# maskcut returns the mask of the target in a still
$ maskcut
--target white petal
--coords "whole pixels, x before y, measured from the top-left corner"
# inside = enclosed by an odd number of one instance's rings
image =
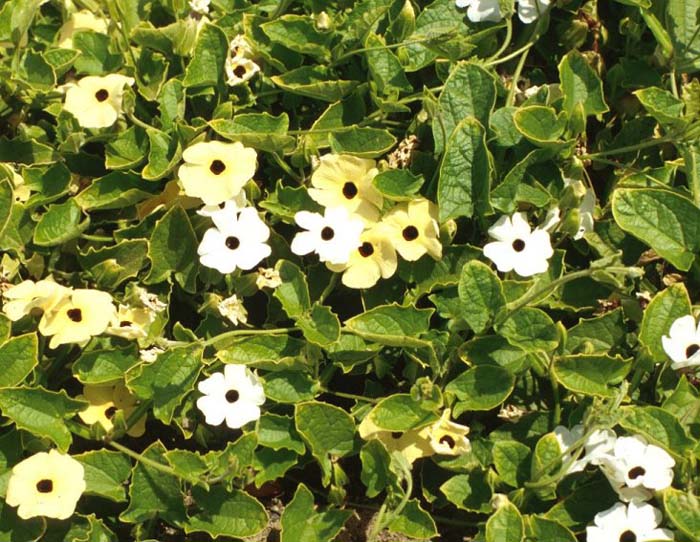
[[[594,519],[594,523],[598,526],[604,529],[625,525],[627,521],[627,509],[625,505],[621,503],[617,503],[610,508],[604,511],[597,513]]]
[[[244,379],[246,375],[246,369],[245,365],[230,364],[226,364],[224,368],[225,382],[225,386],[229,389],[233,388],[238,389],[239,382]]]
[[[515,238],[513,225],[510,217],[503,215],[488,229],[488,235],[499,241],[508,242],[512,242]]]
[[[198,384],[198,390],[205,395],[223,396],[228,388],[223,373],[217,372],[212,375]]]
[[[241,210],[238,221],[240,228],[241,238],[244,239],[259,242],[263,242],[268,240],[270,233],[270,229],[260,217],[254,207],[249,207]]]
[[[660,511],[647,503],[635,501],[631,501],[628,507],[627,517],[631,525],[635,525],[635,530],[642,531],[654,530],[662,520],[662,515]]]
[[[223,251],[206,254],[200,256],[200,262],[203,266],[215,269],[221,273],[224,274],[232,273],[237,267],[238,259],[234,251],[225,250]]]
[[[307,230],[313,231],[322,229],[324,224],[323,218],[320,214],[307,211],[300,211],[295,214],[294,218],[296,223],[301,227]]]
[[[212,253],[216,253],[226,249],[225,244],[226,236],[220,232],[217,228],[210,228],[205,233],[198,247],[198,254],[201,255]]]
[[[305,231],[296,234],[291,244],[291,249],[294,254],[299,255],[305,255],[315,251],[318,239],[317,235],[309,231]]]
[[[692,342],[695,338],[697,330],[697,327],[695,319],[692,315],[686,315],[675,320],[671,326],[669,331],[669,335],[672,340],[682,342]]]
[[[200,411],[202,411],[205,416],[206,423],[215,426],[220,425],[224,420],[226,416],[226,408],[227,402],[218,397],[208,396],[203,396],[197,400],[196,405]]]
[[[664,468],[658,468],[654,467],[650,464],[643,481],[645,487],[659,491],[671,486],[674,477],[672,469]]]
[[[271,247],[264,243],[248,243],[250,244],[241,245],[237,252],[237,266],[244,270],[249,270],[256,266],[258,263],[271,254]]]
[[[512,247],[512,242],[504,241],[495,241],[485,245],[483,249],[484,256],[493,261],[499,271],[504,272],[510,271],[514,268],[515,262],[517,259],[517,254]]]
[[[226,425],[230,428],[235,429],[239,428],[249,422],[257,420],[260,416],[260,409],[257,405],[245,402],[239,400],[239,401],[230,406],[226,415]]]

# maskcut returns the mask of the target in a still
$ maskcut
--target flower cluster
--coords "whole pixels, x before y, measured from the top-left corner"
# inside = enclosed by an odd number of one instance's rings
[[[342,154],[329,154],[321,157],[319,165],[312,175],[309,196],[325,208],[324,214],[301,211],[295,215],[296,224],[307,230],[296,234],[291,246],[293,253],[300,255],[316,253],[331,271],[343,273],[341,282],[351,288],[370,288],[381,278],[390,278],[398,267],[397,253],[407,261],[415,261],[427,254],[436,259],[442,256],[436,205],[426,199],[419,197],[407,202],[399,203],[385,211],[384,198],[372,182],[378,171],[375,161]]]
[[[229,49],[229,53],[224,66],[226,77],[226,81],[229,86],[234,86],[239,85],[247,81],[260,71],[260,66],[251,59],[253,52],[249,42],[244,36],[239,34],[230,42]]]

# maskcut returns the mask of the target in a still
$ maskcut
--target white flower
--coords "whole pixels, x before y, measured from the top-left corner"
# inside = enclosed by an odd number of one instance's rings
[[[613,507],[597,514],[594,519],[595,526],[588,526],[586,530],[586,542],[641,542],[665,540],[673,540],[673,533],[666,529],[661,529],[657,527],[662,520],[661,511],[646,503],[634,501],[627,506],[622,503],[616,503]]]
[[[588,464],[599,465],[613,450],[616,440],[616,436],[614,432],[610,430],[596,430],[589,435],[584,444],[585,448],[585,454],[579,459],[574,461],[566,472],[569,474],[582,471]],[[563,453],[568,452],[574,445],[578,441],[584,437],[584,425],[578,424],[571,428],[570,430],[563,426],[556,426],[553,432]],[[569,456],[562,459],[566,462]]]
[[[252,269],[263,259],[271,254],[271,247],[266,243],[270,234],[269,228],[260,218],[255,208],[250,207],[243,209],[239,214],[222,212],[211,217],[216,226],[206,231],[198,249],[201,264],[207,267],[213,268],[224,274],[230,273],[238,268],[246,270]]]
[[[75,116],[81,126],[85,128],[102,128],[112,126],[117,120],[122,111],[122,101],[125,85],[131,86],[135,82],[133,78],[117,74],[110,74],[104,77],[94,76],[83,77],[76,83],[65,84],[66,94],[64,109]]]
[[[662,336],[662,344],[666,354],[674,361],[671,365],[672,369],[680,369],[700,365],[700,328],[700,324],[696,324],[695,318],[691,315],[686,315],[675,320],[671,326],[669,332],[669,336]]]
[[[235,86],[243,83],[251,78],[260,71],[260,67],[253,61],[247,58],[236,56],[238,57],[228,57],[225,61],[224,67],[227,79],[226,82],[229,86]]]
[[[157,295],[149,292],[145,289],[137,286],[136,289],[140,302],[145,308],[157,313],[163,312],[168,306],[167,304],[161,301]]]
[[[234,294],[233,295],[221,301],[217,305],[217,309],[221,315],[231,321],[234,325],[238,325],[239,322],[246,323],[247,321],[247,312],[241,300]]]
[[[456,0],[457,7],[462,8],[467,8],[467,16],[471,22],[476,22],[491,21],[495,22],[500,21],[503,17],[500,10],[500,0]]]
[[[156,361],[157,357],[161,354],[165,352],[165,350],[158,347],[154,346],[147,349],[143,349],[139,351],[139,356],[140,360],[146,363],[152,363]]]
[[[228,427],[234,429],[239,428],[247,423],[258,419],[261,413],[259,408],[265,401],[264,390],[257,376],[243,365],[228,365],[224,366],[224,372],[213,373],[210,377],[199,383],[198,390],[205,395],[198,399],[196,403],[198,408],[204,413],[206,423],[213,425],[219,425],[225,421]]]
[[[190,0],[189,5],[191,10],[202,15],[205,15],[209,13],[209,9],[211,0]]]
[[[306,211],[300,211],[295,214],[295,220],[298,225],[308,231],[297,233],[292,242],[291,247],[292,252],[298,255],[304,255],[314,252],[318,254],[320,261],[335,264],[343,264],[348,262],[351,252],[360,246],[360,236],[364,228],[364,223],[362,219],[349,213],[343,206],[334,208],[326,208],[323,217],[319,214]]]
[[[251,46],[246,37],[242,34],[237,34],[231,41],[229,46],[229,50],[230,56],[235,57],[250,57],[252,54],[252,50]]]
[[[279,272],[273,268],[258,268],[258,275],[256,279],[256,286],[260,289],[267,287],[274,289],[281,285],[282,281]]]
[[[518,5],[518,16],[523,23],[530,24],[539,18],[546,10],[552,0],[519,0]]]
[[[673,469],[675,461],[666,451],[656,445],[648,444],[641,436],[618,437],[612,453],[601,462],[601,468],[622,500],[627,502],[633,499],[647,500],[653,496],[653,491],[663,490],[671,485],[674,476]]]
[[[548,232],[543,229],[538,228],[532,231],[524,213],[516,212],[511,217],[503,216],[488,230],[489,235],[496,240],[484,246],[483,252],[486,257],[493,261],[500,272],[507,272],[513,270],[519,275],[525,277],[544,272],[548,269],[548,260],[553,254]]]
[[[205,205],[196,211],[198,215],[211,218],[216,214],[223,212],[228,213],[237,213],[245,207],[247,201],[246,198],[245,191],[241,190],[238,195],[231,199],[215,205]]]

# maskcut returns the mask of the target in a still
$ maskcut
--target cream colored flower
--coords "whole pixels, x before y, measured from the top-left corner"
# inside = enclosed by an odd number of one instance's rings
[[[429,434],[430,444],[436,454],[449,455],[460,455],[469,452],[471,448],[470,442],[466,436],[469,432],[469,427],[450,421],[451,410],[447,409],[443,413],[440,420],[431,426]]]
[[[226,82],[229,86],[235,86],[243,83],[252,78],[257,73],[260,71],[260,66],[248,58],[240,57],[230,57],[226,59],[224,67],[227,79]]]
[[[108,433],[115,427],[112,420],[117,410],[122,410],[126,420],[137,406],[137,400],[122,383],[108,385],[84,385],[83,394],[77,398],[87,401],[90,405],[78,414],[82,421],[90,426],[98,422]],[[142,416],[126,433],[134,437],[142,436],[145,432],[146,417]]]
[[[4,302],[3,311],[11,321],[16,321],[27,315],[37,312],[46,314],[51,312],[60,303],[70,295],[71,290],[51,280],[46,279],[36,282],[27,280],[11,287],[3,293]]]
[[[247,323],[247,312],[243,303],[234,293],[233,295],[221,301],[217,304],[217,309],[221,315],[231,321],[233,325],[238,325],[239,322],[243,323]]]
[[[20,518],[25,519],[41,516],[59,519],[66,519],[74,513],[77,502],[86,488],[83,465],[69,455],[63,454],[53,449],[48,452],[37,453],[14,466],[8,483],[6,501],[9,506],[18,507],[17,513]]]
[[[202,15],[208,15],[209,11],[211,0],[189,0],[189,6],[191,10]]]
[[[49,347],[54,348],[62,344],[87,342],[91,337],[104,333],[117,314],[110,294],[98,290],[82,289],[75,289],[70,297],[65,299],[49,314],[40,321],[38,329],[44,336],[52,336]]]
[[[403,432],[398,431],[394,432],[381,429],[371,420],[368,414],[362,421],[358,427],[358,431],[361,438],[368,441],[374,439],[379,440],[385,447],[389,453],[396,451],[400,452],[410,464],[422,457],[428,457],[435,453],[430,443],[430,434],[431,430],[430,426],[417,429],[413,429]]]
[[[178,169],[178,176],[183,186],[185,192],[188,196],[201,198],[208,205],[215,205],[237,197],[243,187],[255,174],[257,155],[256,150],[243,146],[240,142],[226,143],[215,141],[197,143],[187,148],[183,154],[184,164]]]
[[[333,272],[343,272],[342,283],[350,288],[360,289],[369,288],[375,285],[380,278],[389,278],[394,274],[397,268],[397,256],[393,245],[384,228],[378,225],[362,233],[360,237],[360,246],[351,252],[347,264],[337,264],[327,263],[326,266]]]
[[[381,193],[373,186],[372,181],[378,172],[375,161],[348,155],[328,154],[321,157],[319,166],[313,173],[311,177],[311,186],[308,191],[312,199],[327,208],[344,207],[351,214],[356,214],[360,216],[366,221],[374,222],[378,219],[383,200]]]
[[[76,31],[90,30],[102,34],[107,34],[108,24],[107,20],[94,14],[90,11],[86,10],[82,10],[72,14],[70,18],[63,24],[58,33],[58,47],[70,49],[73,48],[73,36]]]
[[[279,272],[273,268],[258,268],[258,275],[256,278],[256,286],[260,289],[267,287],[274,289],[281,285],[282,281]]]
[[[387,227],[391,241],[398,252],[403,258],[409,261],[415,261],[427,253],[436,260],[442,258],[442,246],[439,240],[439,228],[437,220],[438,214],[437,206],[428,200],[423,198],[417,199],[399,204],[390,210],[381,222]]]
[[[161,301],[157,295],[149,292],[145,289],[137,286],[134,291],[138,294],[138,298],[143,307],[153,312],[158,313],[163,312],[168,306],[167,304]]]
[[[155,313],[150,309],[126,306],[120,304],[118,308],[117,313],[105,332],[110,335],[117,336],[127,339],[135,339],[146,338],[148,335],[148,328],[155,319]]]
[[[125,85],[132,86],[135,79],[118,74],[110,74],[104,77],[94,76],[84,77],[75,83],[65,84],[66,94],[64,109],[75,116],[81,126],[85,128],[103,128],[112,126],[122,113],[122,101]]]

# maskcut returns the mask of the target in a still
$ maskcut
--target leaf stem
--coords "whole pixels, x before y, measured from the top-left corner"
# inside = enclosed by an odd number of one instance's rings
[[[328,393],[336,396],[354,400],[376,404],[381,399],[367,397],[365,396],[359,395],[322,388],[321,391],[324,393]]]
[[[515,94],[518,87],[518,82],[521,73],[523,69],[529,53],[531,47],[527,47],[523,52],[519,60],[515,70],[512,77],[511,84],[506,101],[506,107],[513,106],[515,102]]]
[[[513,26],[511,17],[506,20],[506,35],[503,43],[496,53],[487,59],[487,64],[497,59],[507,49],[510,44],[512,37]]]
[[[288,328],[258,329],[242,329],[225,332],[209,339],[200,341],[201,346],[211,346],[220,341],[226,340],[230,338],[241,336],[264,335],[279,335],[288,333],[296,330],[295,326]]]
[[[115,441],[107,439],[106,444],[143,464],[158,471],[176,478],[181,478],[172,467],[163,464],[148,458]]]
[[[88,234],[82,234],[81,233],[80,238],[91,241],[100,242],[113,242],[114,238],[110,236],[104,236]]]
[[[598,152],[594,153],[581,155],[579,158],[583,160],[592,159],[599,157],[636,151],[662,144],[674,141],[674,138],[668,136],[659,138],[636,144]]]

